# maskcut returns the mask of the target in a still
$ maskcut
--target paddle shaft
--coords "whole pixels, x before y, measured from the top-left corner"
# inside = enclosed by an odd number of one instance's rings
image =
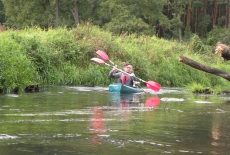
[[[115,63],[110,60],[108,61],[112,64],[113,64],[114,67],[115,65]]]
[[[147,82],[139,78],[128,73],[118,68],[117,69],[117,70],[129,76],[134,77],[139,80],[143,82]],[[107,63],[104,64],[111,67],[115,67]]]
[[[148,93],[148,92],[143,89],[140,85],[141,84],[137,84],[137,85],[143,92]]]

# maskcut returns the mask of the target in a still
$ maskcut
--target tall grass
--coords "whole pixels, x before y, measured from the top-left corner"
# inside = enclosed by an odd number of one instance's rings
[[[162,84],[162,86],[181,87],[194,86],[194,82],[206,87],[224,86],[228,85],[227,81],[216,76],[192,68],[184,64],[179,61],[179,56],[184,55],[198,62],[230,72],[229,67],[216,55],[212,54],[213,46],[203,46],[198,38],[194,39],[189,43],[180,43],[176,41],[160,39],[156,37],[129,35],[114,36],[113,34],[102,30],[95,26],[89,25],[80,25],[70,30],[65,28],[51,29],[47,31],[37,28],[31,28],[18,31],[10,30],[0,34],[0,88],[9,91],[18,85],[21,89],[30,84],[41,84],[77,85],[92,84],[105,86],[114,81],[108,77],[108,73],[111,68],[105,66],[101,66],[90,61],[90,58],[98,56],[94,52],[99,49],[103,50],[109,55],[110,59],[121,67],[123,62],[129,62],[133,64],[135,70],[135,74],[142,79],[147,80],[152,80]],[[197,41],[199,43],[193,43]]]

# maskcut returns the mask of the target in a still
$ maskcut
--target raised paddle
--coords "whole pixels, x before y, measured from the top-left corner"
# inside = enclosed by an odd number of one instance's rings
[[[149,86],[149,88],[154,90],[156,89],[154,88],[150,88],[153,86],[154,87],[156,87],[159,88],[155,90],[157,91],[159,91],[161,87],[162,86],[158,83],[152,81],[148,81],[148,85],[146,82],[147,81],[145,81],[141,79],[136,77],[138,79],[143,82],[145,82],[148,88]],[[106,61],[107,61],[111,62],[114,66],[115,65],[110,59],[108,55],[103,51],[102,50],[98,50],[97,52],[96,50],[96,54],[97,54],[103,59]]]
[[[99,49],[96,53],[108,61],[109,61],[113,64],[114,65],[116,65],[111,61],[109,59],[108,55],[104,52],[100,50]],[[114,67],[112,66],[111,65],[106,63],[102,60],[98,58],[94,58],[90,59],[100,64],[104,64],[111,67]],[[146,93],[147,93],[138,83],[137,85],[140,89]],[[130,75],[131,77],[131,75],[119,69],[116,70],[118,70],[125,74]]]
[[[103,51],[101,50],[99,50],[96,52],[97,54],[98,55],[103,59],[106,61],[108,61],[112,64],[113,64],[114,67],[115,65],[115,63],[110,60],[108,55]],[[148,93],[139,85],[137,85],[138,87],[146,93]]]
[[[116,64],[112,62],[109,57],[104,51],[100,50],[99,50],[95,52],[97,53],[95,54],[98,54],[103,60],[108,61],[112,64],[114,65]]]
[[[158,92],[160,90],[161,86],[160,84],[153,81],[145,81],[137,77],[134,77],[141,81],[147,84],[146,85],[146,86],[151,89]],[[92,58],[89,60],[91,60],[101,65],[108,65],[106,66],[115,67],[107,63],[101,59],[97,58]],[[118,68],[117,69],[117,70],[127,75],[132,76],[134,75],[127,73],[124,71]]]

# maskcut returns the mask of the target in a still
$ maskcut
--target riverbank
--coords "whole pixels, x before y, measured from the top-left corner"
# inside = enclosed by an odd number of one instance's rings
[[[207,87],[224,89],[229,85],[227,81],[214,75],[208,74],[185,65],[179,61],[179,56],[184,55],[192,59],[223,70],[230,71],[227,66],[227,63],[222,61],[219,56],[214,54],[214,47],[207,46],[201,50],[197,43],[201,41],[196,35],[190,42],[178,42],[174,40],[168,40],[160,39],[154,36],[151,37],[147,36],[126,35],[116,36],[109,32],[102,30],[95,26],[89,25],[80,25],[76,28],[72,29],[61,28],[57,29],[42,30],[38,28],[32,28],[18,31],[8,30],[0,34],[1,39],[0,44],[1,49],[0,66],[1,75],[0,82],[0,88],[6,92],[11,92],[14,88],[19,87],[19,92],[30,85],[82,85],[91,84],[99,86],[106,86],[114,81],[108,77],[108,73],[111,68],[104,66],[100,66],[90,61],[91,57],[98,57],[95,53],[98,49],[105,51],[109,56],[118,66],[127,61],[133,64],[135,70],[135,74],[145,80],[150,80],[158,82],[163,86],[172,87],[190,87],[196,84],[200,84],[205,88]]]

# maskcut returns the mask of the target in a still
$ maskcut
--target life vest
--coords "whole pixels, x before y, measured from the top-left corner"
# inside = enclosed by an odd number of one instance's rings
[[[127,84],[127,83],[130,78],[130,76],[126,75],[123,73],[121,75],[121,79],[120,77],[122,84]]]

